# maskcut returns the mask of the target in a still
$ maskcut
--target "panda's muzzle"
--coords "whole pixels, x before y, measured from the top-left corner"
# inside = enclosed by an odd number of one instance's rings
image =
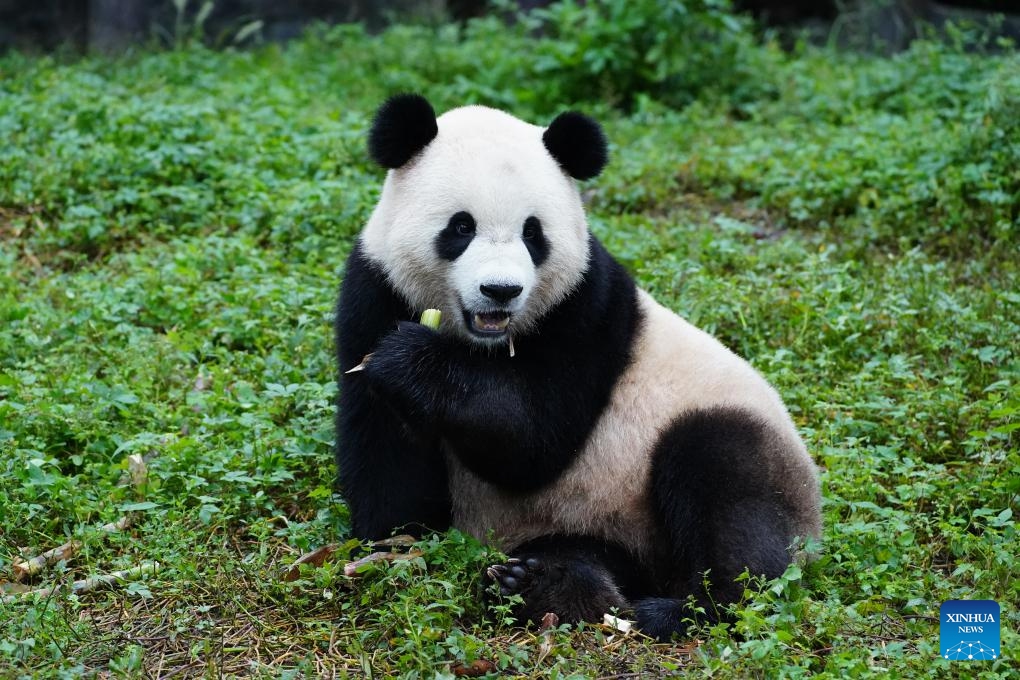
[[[488,303],[486,307],[493,303],[495,308],[490,308],[483,311],[464,310],[465,323],[474,334],[485,337],[498,337],[506,334],[509,328],[511,313],[506,309],[514,299],[519,297],[524,289],[522,285],[499,283],[487,283],[479,286],[479,291]]]

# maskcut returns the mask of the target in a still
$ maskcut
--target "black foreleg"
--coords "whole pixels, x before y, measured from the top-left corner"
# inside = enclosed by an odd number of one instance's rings
[[[413,312],[390,288],[382,271],[366,259],[359,244],[353,250],[346,264],[343,287],[336,313],[336,333],[340,389],[336,422],[337,443],[336,454],[340,482],[351,514],[354,536],[363,539],[379,539],[390,535],[394,529],[419,534],[427,529],[444,530],[449,526],[451,513],[446,468],[436,437],[407,427],[398,414],[355,373],[346,373],[376,346],[380,338],[393,330],[399,320],[411,318]]]
[[[444,530],[450,526],[451,505],[445,464],[436,441],[409,430],[387,404],[370,393],[364,384],[354,380],[345,380],[339,403],[337,433],[342,439],[337,450],[340,482],[351,513],[354,536],[363,539],[379,539],[390,535],[394,529],[419,535],[428,530]]]
[[[505,489],[522,492],[536,490],[556,478],[571,461],[586,437],[606,397],[598,392],[570,389],[570,380],[556,373],[567,370],[562,366],[550,367],[549,357],[494,356],[415,323],[402,323],[377,344],[363,371],[352,376],[353,381],[361,380],[405,418],[414,431],[434,436],[473,473]]]

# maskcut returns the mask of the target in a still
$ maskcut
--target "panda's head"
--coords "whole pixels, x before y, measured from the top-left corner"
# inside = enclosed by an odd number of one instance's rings
[[[442,329],[481,344],[503,344],[511,333],[526,333],[542,315],[570,294],[586,272],[589,254],[587,224],[576,180],[598,176],[607,161],[607,145],[600,126],[588,117],[572,112],[561,114],[546,128],[528,124],[504,112],[480,106],[457,108],[437,118],[430,104],[420,95],[397,95],[386,102],[376,114],[369,137],[369,152],[375,161],[389,169],[379,201],[363,233],[362,245],[369,257],[381,264],[391,284],[414,309],[439,308],[443,313]]]

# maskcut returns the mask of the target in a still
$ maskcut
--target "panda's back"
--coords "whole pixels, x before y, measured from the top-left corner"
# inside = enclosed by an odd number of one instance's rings
[[[779,445],[773,448],[775,461],[748,461],[782,488],[792,478],[806,484],[814,479],[813,466],[777,393],[748,363],[725,348],[720,342],[654,301],[649,294],[639,290],[637,300],[643,319],[634,341],[631,362],[618,379],[610,399],[573,464],[553,484],[528,494],[508,493],[468,472],[453,456],[448,456],[455,526],[483,540],[492,536],[503,550],[511,550],[524,542],[550,534],[595,536],[622,545],[640,556],[656,543],[656,523],[647,500],[654,449],[671,426],[689,412],[736,411],[767,425]],[[800,535],[816,532],[809,526]]]

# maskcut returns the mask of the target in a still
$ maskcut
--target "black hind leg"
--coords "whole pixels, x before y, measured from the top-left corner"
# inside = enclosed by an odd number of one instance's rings
[[[634,617],[640,630],[647,635],[666,642],[673,636],[686,637],[691,627],[732,620],[728,607],[741,599],[745,585],[737,580],[746,569],[750,574],[772,579],[782,574],[791,559],[786,547],[790,540],[767,515],[775,513],[773,508],[752,503],[719,509],[710,522],[706,517],[707,532],[687,532],[683,543],[674,543],[671,562],[677,568],[674,577],[668,581],[666,590],[671,597],[644,598],[634,602]]]
[[[592,539],[573,537],[547,537],[526,544],[513,552],[507,563],[490,566],[485,574],[498,585],[502,595],[520,594],[524,603],[515,614],[523,620],[539,622],[547,612],[554,612],[562,622],[601,622],[604,614],[614,610],[625,610],[630,608],[623,590],[630,587],[638,571],[636,564],[623,550]]]
[[[727,618],[726,607],[740,599],[744,585],[735,581],[744,571],[771,579],[781,575],[792,558],[788,548],[794,536],[793,526],[795,510],[783,496],[773,476],[785,442],[766,425],[743,411],[730,409],[690,413],[674,422],[662,438],[653,455],[652,503],[668,546],[666,596],[635,601],[635,616],[642,632],[660,639],[686,635],[690,623],[710,624]],[[692,595],[695,607],[687,606]]]

